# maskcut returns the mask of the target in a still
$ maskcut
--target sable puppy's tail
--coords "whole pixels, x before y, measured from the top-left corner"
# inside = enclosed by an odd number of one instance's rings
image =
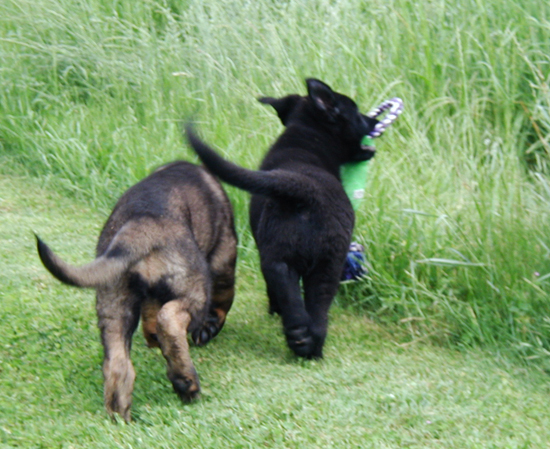
[[[110,258],[103,256],[96,258],[93,262],[80,266],[74,266],[69,264],[64,261],[52,251],[46,243],[45,243],[36,235],[38,253],[43,264],[53,276],[62,282],[69,285],[81,287],[96,287],[108,284],[121,275],[128,267],[127,261],[121,258]]]
[[[227,183],[254,194],[279,197],[285,197],[309,202],[316,197],[315,192],[315,187],[308,178],[298,173],[280,169],[265,171],[258,171],[246,169],[226,160],[219,155],[196,135],[191,124],[187,123],[185,127],[186,136],[189,143],[206,167],[216,176]]]
[[[122,276],[130,267],[143,258],[153,250],[153,241],[148,237],[153,234],[151,227],[138,222],[130,222],[119,230],[104,253],[91,262],[81,266],[75,266],[67,263],[58,256],[36,235],[38,254],[43,264],[51,274],[63,283],[74,286],[95,288],[112,283]]]

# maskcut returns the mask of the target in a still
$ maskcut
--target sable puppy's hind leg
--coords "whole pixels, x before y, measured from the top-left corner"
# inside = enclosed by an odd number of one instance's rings
[[[97,290],[97,306],[98,324],[101,334],[101,339],[104,349],[103,373],[104,377],[104,401],[107,412],[114,420],[114,413],[120,414],[127,423],[131,420],[130,411],[132,400],[132,395],[135,378],[135,372],[130,357],[132,337],[139,320],[139,301],[127,291],[122,289],[119,284],[118,288],[101,288]]]
[[[206,344],[216,336],[222,329],[225,323],[226,317],[232,305],[234,297],[234,275],[221,275],[219,276],[214,276],[212,298],[210,308],[202,326],[192,332],[192,336],[193,342],[198,346],[202,346]]]
[[[232,235],[226,235],[222,242],[218,247],[215,253],[211,256],[210,267],[212,282],[212,298],[208,314],[202,326],[197,329],[192,333],[192,337],[195,344],[202,346],[206,344],[220,332],[224,325],[228,313],[233,303],[235,291],[234,287],[235,283],[235,273],[236,255],[235,244],[236,238]]]
[[[176,299],[168,302],[160,309],[157,322],[157,335],[163,355],[167,362],[167,375],[172,384],[175,391],[183,401],[189,401],[195,398],[200,393],[200,385],[198,376],[190,356],[187,338],[187,329],[191,321],[191,316],[188,311],[184,308],[180,299]]]

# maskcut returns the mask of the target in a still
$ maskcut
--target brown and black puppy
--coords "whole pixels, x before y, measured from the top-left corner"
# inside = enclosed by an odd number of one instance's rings
[[[104,348],[104,361],[103,365],[105,406],[111,417],[116,412],[129,422],[135,372],[130,359],[131,340],[141,314],[145,337],[150,347],[159,346],[167,362],[167,375],[180,398],[187,401],[196,397],[200,390],[199,380],[189,353],[187,334],[199,345],[205,344],[221,330],[233,301],[237,241],[230,202],[218,181],[203,168],[186,162],[178,161],[162,167],[124,193],[114,208],[99,237],[96,259],[92,263],[77,267],[67,264],[57,256],[37,237],[38,252],[45,267],[58,279],[68,285],[96,288],[98,323]]]
[[[291,95],[278,99],[261,97],[260,102],[273,106],[286,129],[267,153],[258,171],[247,170],[223,159],[196,136],[190,126],[186,128],[189,141],[203,162],[213,173],[224,181],[252,193],[250,208],[250,223],[260,254],[262,272],[266,282],[271,311],[281,315],[288,346],[298,355],[306,358],[321,357],[327,330],[329,307],[337,291],[354,224],[354,211],[340,180],[340,167],[343,163],[370,159],[374,154],[370,147],[362,146],[361,140],[373,130],[378,121],[360,113],[355,103],[348,97],[333,91],[329,86],[316,79],[307,79],[308,96]],[[302,298],[300,281],[303,285],[304,299]]]

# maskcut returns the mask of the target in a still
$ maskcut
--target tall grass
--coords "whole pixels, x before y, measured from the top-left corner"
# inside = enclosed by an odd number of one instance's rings
[[[197,159],[182,143],[178,120],[194,116],[203,135],[236,163],[255,168],[268,144],[281,129],[273,113],[255,101],[256,96],[304,92],[303,78],[314,75],[356,99],[364,111],[393,95],[405,99],[406,113],[379,142],[379,154],[371,165],[367,202],[358,213],[356,239],[365,243],[371,268],[368,280],[341,288],[340,303],[356,306],[378,319],[400,322],[413,340],[430,337],[460,345],[481,344],[506,348],[550,366],[550,301],[549,173],[550,95],[548,87],[550,56],[550,4],[542,0],[466,0],[458,3],[445,0],[367,2],[358,0],[217,1],[151,0],[136,2],[120,0],[4,0],[0,5],[0,129],[1,170],[24,170],[46,180],[50,185],[106,210],[123,190],[157,165],[176,158]],[[255,267],[253,247],[246,223],[246,194],[230,188],[244,251],[240,262]]]

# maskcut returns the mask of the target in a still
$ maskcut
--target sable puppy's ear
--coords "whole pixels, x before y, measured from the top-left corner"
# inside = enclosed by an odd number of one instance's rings
[[[327,114],[331,118],[335,116],[338,112],[336,108],[337,99],[332,89],[328,85],[317,79],[310,78],[306,80],[309,97],[317,108],[321,111]]]
[[[290,95],[285,97],[278,99],[270,97],[264,97],[258,98],[258,101],[264,104],[268,104],[274,108],[283,125],[286,125],[290,116],[297,106],[301,98],[299,95]]]

